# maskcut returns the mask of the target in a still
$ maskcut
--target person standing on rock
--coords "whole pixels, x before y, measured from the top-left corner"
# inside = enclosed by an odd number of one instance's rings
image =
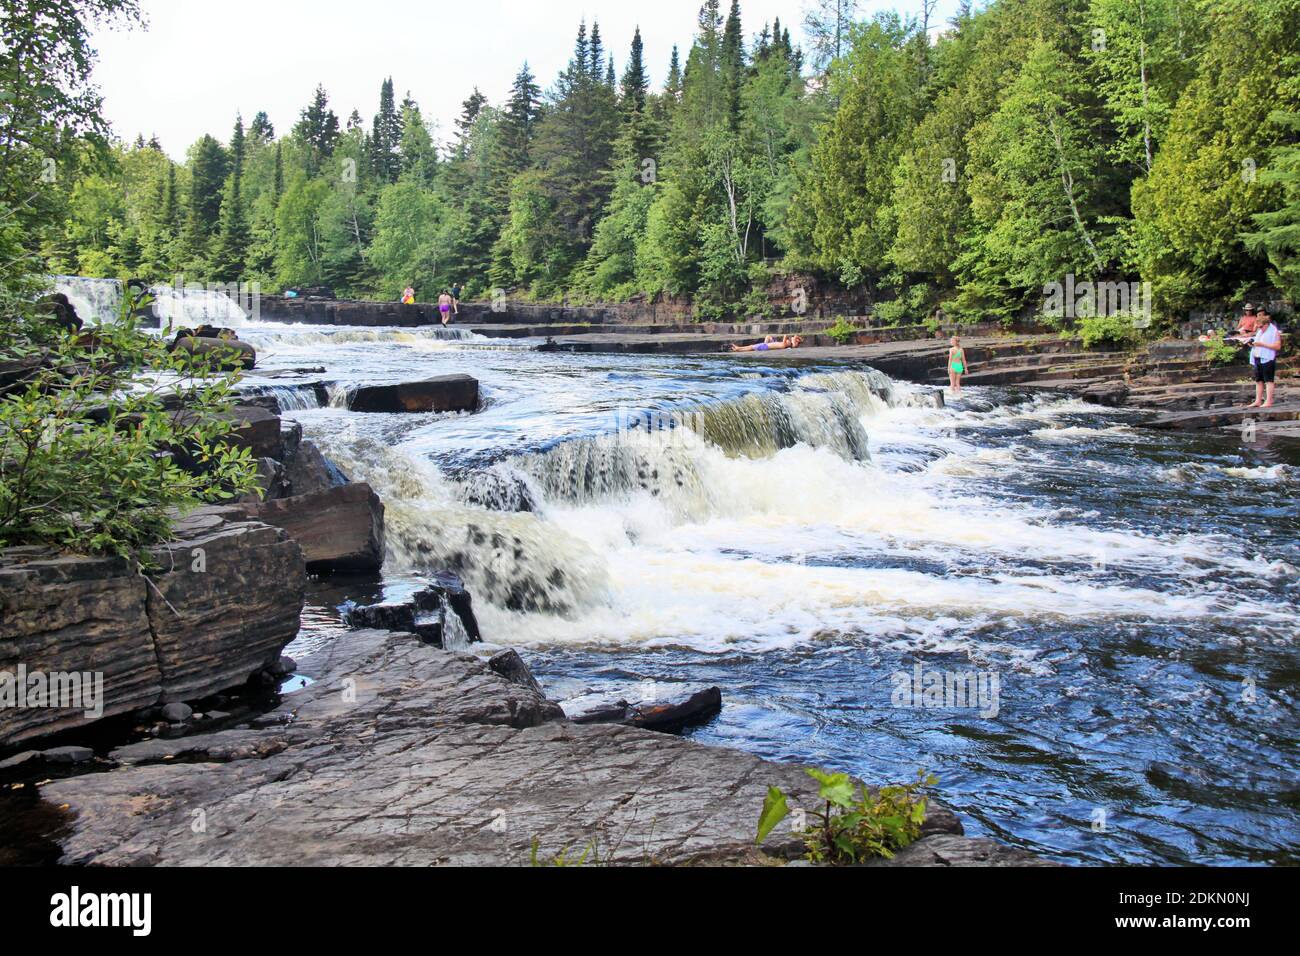
[[[457,282],[452,287],[450,291],[452,298],[453,314],[459,316],[459,305],[463,290],[461,284]]]
[[[454,299],[448,290],[444,289],[439,298],[439,310],[441,314],[443,327],[447,327],[451,321]]]
[[[950,383],[954,396],[960,396],[962,388],[961,381],[962,377],[969,372],[969,365],[959,336],[952,336],[948,362],[948,368],[950,379]]]
[[[1266,408],[1274,406],[1277,358],[1282,346],[1281,332],[1273,322],[1267,307],[1256,310],[1257,330],[1252,341],[1250,360],[1256,388],[1256,400],[1247,408]]]

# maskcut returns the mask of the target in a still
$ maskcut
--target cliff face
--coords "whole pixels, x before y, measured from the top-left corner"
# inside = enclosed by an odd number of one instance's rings
[[[22,701],[0,707],[0,746],[6,747],[161,703],[201,698],[244,683],[251,675],[277,662],[282,650],[297,634],[307,580],[303,551],[283,530],[245,519],[240,509],[205,509],[179,522],[172,542],[150,552],[152,568],[146,578],[130,562],[115,558],[64,557],[41,549],[21,548],[0,552],[0,684],[17,682],[20,672],[27,678]],[[58,685],[74,678],[87,684],[73,706],[30,693],[56,676]]]

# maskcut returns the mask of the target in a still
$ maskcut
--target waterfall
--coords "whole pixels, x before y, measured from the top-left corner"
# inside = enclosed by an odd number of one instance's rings
[[[82,321],[87,324],[100,324],[117,318],[120,312],[123,294],[121,281],[114,279],[99,279],[65,276],[52,276],[54,291],[66,295]]]
[[[206,324],[229,328],[243,327],[248,320],[248,313],[225,292],[216,290],[182,289],[178,290],[166,285],[150,287],[150,293],[155,297],[151,311],[164,328],[170,324],[177,327],[193,327]],[[116,279],[89,278],[70,276],[51,276],[54,291],[65,293],[84,323],[97,325],[116,319],[120,313],[123,296],[122,283]]]
[[[580,538],[567,533],[552,520],[557,513],[591,505],[593,514],[603,514],[606,504],[649,496],[655,506],[645,519],[663,529],[747,509],[778,510],[786,506],[776,491],[760,500],[736,484],[755,481],[777,490],[783,465],[770,459],[797,447],[852,468],[869,461],[868,439],[862,422],[895,401],[891,380],[871,370],[809,375],[796,380],[785,389],[645,417],[627,416],[614,433],[562,442],[549,450],[517,456],[453,479],[433,464],[346,425],[315,429],[309,435],[349,476],[369,482],[385,501],[390,572],[420,575],[449,569],[460,575],[472,592],[499,609],[577,614],[606,602],[612,583],[602,553]],[[343,401],[346,391],[338,388],[333,401]],[[733,465],[748,468],[738,476]]]

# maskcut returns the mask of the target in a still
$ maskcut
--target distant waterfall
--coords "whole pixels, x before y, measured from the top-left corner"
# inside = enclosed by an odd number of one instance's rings
[[[241,328],[248,320],[248,313],[223,291],[182,288],[178,290],[166,285],[157,285],[148,290],[154,296],[153,313],[163,326],[189,327],[212,325],[228,328]],[[120,313],[123,296],[122,284],[119,280],[64,276],[52,276],[55,291],[65,294],[84,322],[97,325],[115,319]]]

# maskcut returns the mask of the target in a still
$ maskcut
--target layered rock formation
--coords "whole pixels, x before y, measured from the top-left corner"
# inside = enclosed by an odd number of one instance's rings
[[[55,782],[41,790],[47,805],[66,807],[63,863],[100,865],[348,865],[391,866],[544,864],[562,854],[587,856],[587,865],[752,860],[757,820],[768,785],[780,786],[801,806],[815,805],[815,785],[800,768],[641,730],[610,725],[578,726],[565,721],[559,708],[530,687],[505,679],[478,658],[438,651],[409,635],[359,631],[299,666],[317,682],[284,702],[271,726],[127,746],[112,753],[121,769]],[[955,816],[933,806],[920,841],[909,851],[908,862],[995,865],[1037,862],[1029,855],[988,841],[965,839]],[[765,844],[765,851],[790,859],[802,851],[801,836],[782,826]]]
[[[179,522],[172,543],[152,550],[147,577],[126,559],[65,557],[41,549],[21,548],[0,552],[0,672],[55,674],[99,674],[103,676],[102,713],[92,716],[84,708],[50,707],[0,708],[0,746],[9,746],[157,704],[204,697],[238,685],[278,661],[281,651],[297,635],[307,573],[301,550],[283,531],[245,519],[237,509],[204,509]]]

